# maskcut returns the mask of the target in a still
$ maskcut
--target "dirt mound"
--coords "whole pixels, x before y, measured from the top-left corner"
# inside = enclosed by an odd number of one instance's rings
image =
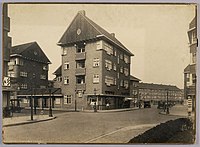
[[[178,118],[180,119],[172,120],[168,121],[164,123],[162,123],[148,130],[142,134],[139,135],[130,140],[128,143],[168,143],[166,142],[173,143],[187,143],[181,140],[185,140],[184,139],[182,135],[184,135],[188,136],[188,133],[192,134],[194,133],[191,133],[193,129],[192,128],[193,124],[192,123],[189,119],[185,118]],[[192,138],[187,142],[190,143],[193,141],[191,139],[195,137],[194,136],[189,138]]]

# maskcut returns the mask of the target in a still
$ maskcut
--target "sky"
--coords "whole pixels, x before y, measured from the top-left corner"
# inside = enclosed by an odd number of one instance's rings
[[[189,42],[187,32],[189,28],[189,24],[194,17],[195,13],[195,9],[194,5],[171,5],[167,4],[163,5],[143,4],[75,4],[9,4],[8,9],[8,14],[10,18],[10,32],[9,34],[12,38],[12,46],[16,45],[36,41],[52,63],[49,70],[49,79],[53,79],[55,77],[52,73],[61,65],[61,48],[57,44],[59,40],[79,10],[86,10],[86,16],[92,20],[110,33],[115,33],[116,38],[128,48],[134,55],[131,60],[131,75],[141,79],[142,82],[172,85],[175,85],[180,88],[184,88],[183,72],[184,68],[190,63]]]

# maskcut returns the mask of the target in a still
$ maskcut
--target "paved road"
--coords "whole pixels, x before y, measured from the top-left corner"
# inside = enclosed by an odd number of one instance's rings
[[[161,122],[164,122],[168,120],[177,118],[177,116],[170,116],[157,114],[161,111],[153,107],[154,108],[149,108],[130,111],[121,112],[103,113],[94,113],[72,112],[67,112],[59,114],[54,114],[58,116],[56,119],[50,121],[24,125],[19,126],[15,126],[3,128],[4,132],[3,139],[5,143],[125,143],[135,136],[156,125]]]

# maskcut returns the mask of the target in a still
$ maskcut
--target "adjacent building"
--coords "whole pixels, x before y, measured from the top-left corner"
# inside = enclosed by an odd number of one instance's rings
[[[10,31],[10,18],[8,16],[8,8],[7,4],[3,4],[3,43],[2,50],[3,56],[2,73],[2,100],[3,116],[9,116],[10,97],[11,92],[15,89],[12,88],[11,82],[10,84],[10,79],[8,75],[8,62],[10,61],[10,57],[11,41],[11,37],[8,36],[8,34]]]
[[[9,66],[8,71],[8,75],[11,79],[12,86],[13,84],[15,88],[15,92],[12,93],[11,97],[14,99],[18,99],[22,100],[22,105],[25,104],[25,106],[28,106],[29,97],[32,95],[37,94],[40,89],[44,89],[48,88],[49,81],[48,80],[48,73],[50,61],[40,47],[37,42],[29,42],[31,43],[27,43],[14,46],[11,48],[10,57],[10,61],[8,64]],[[38,98],[37,98],[35,99],[34,100],[34,105],[38,105]]]
[[[195,107],[196,97],[196,66],[197,58],[196,60],[197,54],[197,41],[198,43],[197,34],[197,17],[195,16],[192,21],[191,21],[189,25],[189,29],[187,33],[188,33],[189,42],[190,54],[190,63],[184,70],[184,95],[185,99],[191,98],[193,103],[193,111]]]
[[[139,83],[139,99],[142,101],[151,101],[151,103],[156,104],[159,102],[157,101],[167,101],[167,94],[168,96],[168,100],[173,101],[179,102],[183,101],[183,97],[182,90],[180,89],[176,86],[170,85],[166,85],[150,83]]]
[[[110,108],[123,108],[124,97],[129,97],[130,93],[130,63],[132,54],[121,42],[117,40],[114,33],[109,33],[101,27],[95,23],[86,16],[85,11],[80,11],[75,17],[57,44],[62,48],[62,64],[55,73],[56,79],[61,85],[62,93],[64,97],[61,101],[63,107],[66,108],[89,109],[93,109],[94,104],[98,109],[105,109],[106,104],[109,103]]]

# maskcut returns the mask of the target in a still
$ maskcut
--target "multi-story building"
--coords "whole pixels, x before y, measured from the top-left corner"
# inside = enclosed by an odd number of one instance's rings
[[[190,97],[192,100],[193,107],[192,105],[193,111],[195,107],[196,91],[196,65],[197,59],[196,61],[197,51],[197,40],[198,42],[197,35],[197,20],[196,15],[190,23],[189,25],[188,36],[189,40],[190,56],[190,63],[184,70],[184,98],[187,99]]]
[[[141,81],[141,80],[133,76],[130,76],[130,97],[128,98],[130,101],[130,107],[132,107],[139,106],[137,105],[139,101],[139,81]]]
[[[3,6],[3,44],[2,48],[3,47],[2,51],[3,55],[2,74],[2,105],[4,116],[8,116],[9,110],[8,111],[10,104],[10,93],[15,89],[13,89],[11,84],[10,83],[10,78],[8,76],[8,63],[10,60],[10,55],[11,41],[11,37],[8,36],[8,34],[10,31],[10,18],[8,16],[8,8],[7,4],[4,3]]]
[[[64,98],[62,102],[64,108],[72,108],[77,107],[77,109],[90,109],[93,105],[97,105],[97,109],[105,109],[106,102],[110,104],[110,108],[121,108],[123,105],[124,98],[130,94],[130,59],[133,54],[121,43],[117,40],[114,33],[109,33],[91,20],[85,15],[85,11],[80,11],[75,17],[57,44],[63,49],[62,56],[62,64],[61,68],[62,74],[62,83],[61,87]]]
[[[171,85],[154,84],[152,83],[139,83],[139,99],[143,101],[150,101],[154,104],[157,104],[158,101],[167,101],[167,94],[168,96],[168,100],[173,101],[179,102],[183,101],[182,92],[182,90],[175,86]]]
[[[34,88],[35,92],[39,91],[36,89],[44,89],[48,87],[48,76],[49,64],[51,63],[45,54],[40,47],[36,42],[32,42],[23,44],[11,47],[10,60],[9,65],[8,74],[11,79],[12,84],[15,85],[15,93],[13,93],[12,97],[16,99],[17,97],[20,98],[24,98],[24,100],[22,100],[22,104],[27,102],[27,97],[33,94],[33,90]],[[33,101],[37,106],[38,100],[38,99]]]

